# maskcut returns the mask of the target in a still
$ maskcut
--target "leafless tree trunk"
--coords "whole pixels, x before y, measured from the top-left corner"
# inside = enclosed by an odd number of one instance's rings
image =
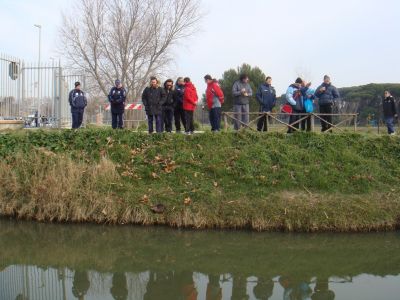
[[[69,11],[63,13],[63,24],[60,30],[61,51],[73,68],[83,70],[92,78],[93,90],[98,94],[107,95],[110,87],[117,78],[123,81],[128,93],[129,99],[137,99],[152,75],[158,75],[169,66],[172,58],[171,51],[173,46],[179,41],[191,36],[197,31],[202,15],[200,8],[200,0],[76,0],[74,7]]]

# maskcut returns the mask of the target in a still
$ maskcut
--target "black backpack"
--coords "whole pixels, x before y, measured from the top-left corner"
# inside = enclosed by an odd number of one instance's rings
[[[86,97],[85,97],[83,92],[81,92],[73,91],[72,98],[72,103],[71,101],[72,107],[76,108],[80,108],[81,109],[86,107],[87,106],[87,102]]]

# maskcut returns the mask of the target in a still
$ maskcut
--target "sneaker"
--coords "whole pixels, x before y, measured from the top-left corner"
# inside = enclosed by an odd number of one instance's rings
[[[395,136],[397,134],[394,132],[389,134],[391,136]]]

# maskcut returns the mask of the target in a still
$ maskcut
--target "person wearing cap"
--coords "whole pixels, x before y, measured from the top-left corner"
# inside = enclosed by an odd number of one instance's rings
[[[339,93],[336,87],[331,84],[331,80],[329,76],[325,74],[323,83],[316,89],[315,96],[318,100],[320,114],[328,114],[326,115],[321,115],[321,132],[329,131],[332,126],[332,119],[333,107],[335,103],[340,97]]]
[[[69,92],[69,103],[71,107],[72,121],[72,129],[77,129],[81,127],[83,120],[84,110],[87,105],[87,99],[85,93],[81,90],[81,86],[80,82],[75,82],[75,88]]]
[[[291,126],[288,127],[288,132],[286,133],[292,133],[298,129],[299,129],[299,122],[300,116],[297,114],[303,113],[304,107],[303,97],[301,89],[302,87],[303,81],[301,78],[297,78],[294,84],[291,84],[288,88],[286,94],[286,99],[288,103],[292,108],[292,114],[290,114],[289,123]]]
[[[212,75],[205,75],[204,79],[207,85],[206,94],[206,100],[209,111],[209,116],[211,127],[212,132],[216,132],[220,131],[221,119],[221,113],[222,105],[224,102],[224,94],[217,81],[210,76]]]
[[[108,98],[109,101],[111,106],[112,122],[112,128],[115,129],[122,129],[123,127],[123,119],[125,108],[126,94],[126,90],[124,89],[120,80],[116,80],[115,82],[115,86],[111,88]]]
[[[269,76],[267,76],[265,82],[260,85],[256,94],[256,97],[260,105],[260,113],[266,113],[270,113],[275,106],[276,102],[276,92],[272,84],[272,78]],[[263,114],[259,119],[257,123],[257,131],[268,131],[267,122],[267,115]]]

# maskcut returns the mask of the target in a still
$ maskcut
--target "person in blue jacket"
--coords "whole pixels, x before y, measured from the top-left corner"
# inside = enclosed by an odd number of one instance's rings
[[[301,78],[297,78],[294,84],[291,84],[288,88],[286,93],[286,97],[287,103],[291,106],[293,111],[291,115],[290,113],[289,124],[292,125],[288,127],[288,132],[286,133],[292,133],[298,129],[299,129],[299,122],[298,122],[301,117],[297,114],[303,113],[304,109],[304,100],[301,89],[302,89],[303,80]]]
[[[304,101],[304,105],[303,112],[305,114],[310,114],[314,111],[313,102],[314,98],[315,90],[311,88],[311,82],[307,82],[303,80],[302,86],[301,90]],[[311,116],[308,116],[306,119],[302,120],[301,125],[301,129],[304,131],[311,131]]]
[[[316,89],[315,96],[318,100],[319,106],[319,110],[321,114],[328,114],[322,116],[321,127],[322,127],[321,132],[329,131],[332,126],[332,119],[333,107],[335,103],[340,97],[339,93],[336,87],[331,84],[331,80],[329,76],[325,74],[324,78],[324,82]]]
[[[176,82],[173,96],[174,102],[174,115],[175,127],[176,133],[181,133],[181,122],[183,125],[185,133],[186,131],[186,126],[185,113],[183,107],[183,99],[185,86],[184,79],[183,77],[179,77]]]
[[[112,128],[115,129],[122,129],[123,127],[123,119],[125,108],[126,94],[126,90],[124,89],[120,80],[116,80],[115,82],[115,86],[111,88],[108,98],[109,101],[111,106],[112,122]]]
[[[85,93],[81,90],[81,86],[80,82],[75,82],[75,89],[71,90],[69,94],[69,103],[71,107],[72,121],[72,129],[77,129],[81,127],[83,120],[84,110],[87,105],[87,99]],[[38,115],[36,120],[38,120],[40,120],[39,119]],[[39,125],[38,121],[37,122]]]
[[[274,88],[271,84],[272,84],[272,79],[269,75],[266,79],[265,83],[262,83],[259,87],[256,94],[257,101],[259,102],[260,106],[260,111],[261,113],[272,112],[272,110],[276,104],[276,92]],[[257,130],[260,131],[268,131],[267,115],[263,115],[258,121],[257,126]]]

